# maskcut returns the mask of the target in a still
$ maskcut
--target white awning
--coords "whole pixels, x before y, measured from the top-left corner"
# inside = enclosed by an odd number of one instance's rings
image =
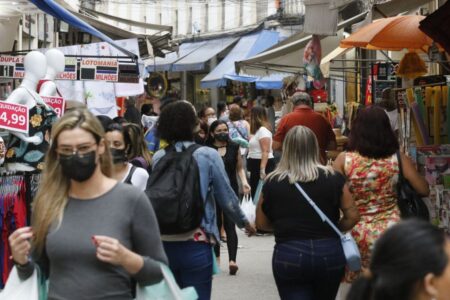
[[[337,47],[327,55],[326,56],[322,58],[320,66],[322,73],[325,78],[329,78],[330,74],[330,65],[332,62],[332,60],[340,56],[345,54],[348,51],[352,49],[350,48],[345,48]]]
[[[286,40],[292,41],[289,42],[284,41],[277,46],[251,58],[246,60],[235,62],[236,70],[242,74],[257,76],[266,76],[273,73],[288,72],[294,73],[302,72],[303,66],[303,56],[304,48],[312,37],[310,34],[301,38],[300,37],[304,34],[298,34]],[[323,38],[321,42],[322,48],[322,55],[325,55],[331,52],[339,43],[342,38],[342,34],[343,28],[360,21],[364,19],[367,13],[365,12],[338,24],[339,31],[337,36],[331,36]],[[293,40],[298,37],[299,39]]]

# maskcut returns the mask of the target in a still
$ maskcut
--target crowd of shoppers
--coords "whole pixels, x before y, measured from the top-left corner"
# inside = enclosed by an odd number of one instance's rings
[[[397,153],[401,151],[385,110],[377,107],[362,108],[352,125],[347,151],[341,153],[331,166],[326,166],[326,151],[336,149],[336,139],[330,124],[322,115],[314,111],[312,101],[308,94],[299,92],[292,96],[294,111],[283,116],[276,127],[273,96],[267,97],[261,107],[239,97],[230,105],[221,101],[217,108],[205,107],[197,112],[191,103],[173,98],[162,99],[156,107],[142,106],[142,119],[132,99],[127,102],[128,115],[113,120],[105,116],[95,117],[84,108],[74,109],[64,115],[53,127],[51,147],[48,152],[42,182],[34,203],[31,227],[18,228],[9,238],[14,262],[22,279],[30,277],[35,267],[39,266],[44,276],[49,279],[49,299],[133,299],[136,283],[143,287],[162,280],[161,263],[169,266],[179,287],[194,287],[200,299],[210,299],[215,264],[220,262],[220,241],[226,239],[229,275],[237,275],[238,236],[235,227],[243,228],[250,237],[257,229],[263,232],[273,232],[275,240],[272,262],[273,275],[281,299],[334,300],[341,282],[353,283],[348,299],[442,299],[447,290],[448,243],[441,232],[429,224],[413,221],[402,223],[395,189],[399,172]],[[195,226],[182,232],[163,232],[162,215],[152,203],[155,193],[167,193],[171,191],[156,191],[154,173],[167,165],[167,157],[174,160],[190,149],[198,178],[192,191],[178,198],[195,195],[200,217]],[[312,207],[298,187],[302,188],[320,210],[343,232],[350,231],[362,256],[362,271],[346,272],[346,261],[339,236]],[[428,185],[405,154],[400,153],[403,174],[419,194],[425,196],[429,193]],[[256,204],[256,224],[251,224],[240,207],[240,198],[250,194]],[[145,121],[149,116],[155,120],[144,133]],[[281,161],[276,165],[273,151],[281,151]],[[178,175],[163,177],[168,186]],[[261,194],[256,195],[260,181],[264,183]],[[414,261],[414,250],[422,261]]]

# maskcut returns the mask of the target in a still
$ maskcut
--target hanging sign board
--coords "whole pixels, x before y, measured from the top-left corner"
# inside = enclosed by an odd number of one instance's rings
[[[22,132],[28,134],[29,126],[29,111],[27,106],[18,104],[3,102],[0,101],[0,128],[17,132]]]
[[[94,80],[107,81],[118,82],[118,63],[117,59],[107,59],[91,58],[81,59],[80,70],[80,80]]]
[[[24,73],[23,56],[0,56],[0,78],[15,78],[19,79],[24,77]]]
[[[56,113],[58,117],[60,117],[64,114],[65,104],[65,99],[61,97],[53,97],[41,96],[41,97],[46,104],[53,108]]]
[[[57,75],[56,79],[61,80],[77,80],[77,59],[74,57],[66,57],[65,60],[65,67],[63,72]]]

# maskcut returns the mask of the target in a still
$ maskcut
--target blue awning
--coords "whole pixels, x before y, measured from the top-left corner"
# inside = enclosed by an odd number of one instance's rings
[[[294,75],[290,73],[276,73],[268,76],[262,77],[257,78],[255,81],[256,89],[282,89],[283,85],[283,79],[286,77]]]
[[[274,31],[262,30],[263,31],[242,37],[236,45],[224,59],[206,76],[201,81],[201,88],[212,88],[225,86],[227,79],[232,80],[246,82],[258,82],[258,77],[238,75],[235,70],[235,62],[240,61],[253,56],[269,48],[279,42],[279,32]]]
[[[68,11],[53,0],[29,0],[40,9],[48,14],[73,26],[94,36],[106,42],[107,42],[127,55],[134,58],[137,58],[136,54],[129,51],[120,46],[113,40],[109,37],[87,23],[77,17]]]
[[[188,43],[184,43],[179,46],[179,50],[175,52],[168,53],[164,58],[158,57],[152,59],[146,60],[146,67],[149,72],[172,71],[172,67],[174,63],[190,54],[196,50],[202,47],[206,42],[202,42]]]
[[[218,39],[208,40],[194,51],[184,57],[173,63],[171,71],[175,72],[184,71],[199,71],[205,69],[205,63],[231,45],[236,42],[238,38],[224,38]]]

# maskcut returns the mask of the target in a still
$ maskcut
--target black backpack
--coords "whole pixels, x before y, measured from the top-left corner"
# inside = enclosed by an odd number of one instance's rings
[[[192,154],[196,150],[201,146],[194,144],[178,153],[172,145],[165,149],[166,153],[154,167],[148,181],[146,193],[152,204],[159,223],[160,230],[162,234],[176,234],[185,233],[199,227],[204,212],[203,203],[200,191],[200,181],[198,165]]]

